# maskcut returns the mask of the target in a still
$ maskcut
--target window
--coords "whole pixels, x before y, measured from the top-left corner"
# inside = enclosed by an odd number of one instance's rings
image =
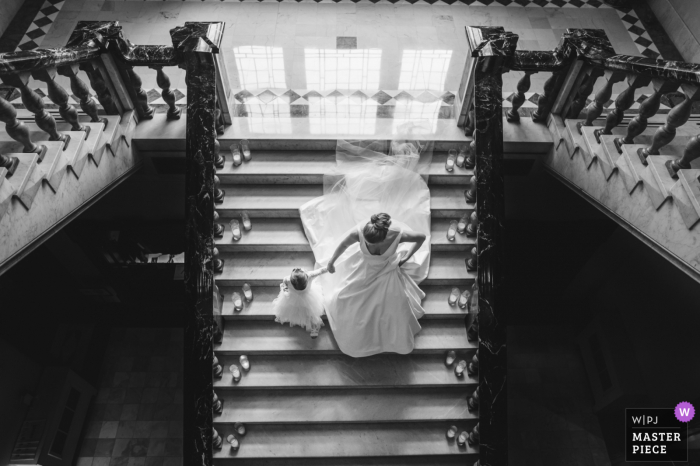
[[[434,90],[444,90],[445,81],[452,54],[452,50],[404,50],[402,58],[402,62],[399,86],[398,89],[407,90],[431,89]]]
[[[307,89],[322,90],[345,89],[349,90],[364,89],[379,89],[381,58],[381,49],[305,49],[305,61],[307,85]]]
[[[243,89],[255,89],[286,88],[286,84],[283,54],[283,48],[279,47],[253,46],[241,46],[233,49],[239,74],[240,86]]]

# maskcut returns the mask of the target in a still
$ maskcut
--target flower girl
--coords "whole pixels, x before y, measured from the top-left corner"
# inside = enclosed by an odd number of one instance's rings
[[[280,285],[280,293],[273,303],[274,312],[276,316],[275,321],[283,324],[288,322],[292,326],[297,325],[306,329],[312,338],[317,338],[320,327],[324,325],[321,317],[324,313],[323,298],[321,287],[315,283],[315,277],[327,272],[327,268],[323,267],[308,273],[300,268],[294,268],[289,276],[285,277]]]

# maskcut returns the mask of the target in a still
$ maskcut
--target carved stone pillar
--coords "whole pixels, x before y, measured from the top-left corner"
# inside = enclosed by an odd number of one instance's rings
[[[481,464],[507,464],[508,450],[507,431],[506,360],[506,310],[501,302],[504,267],[503,223],[505,212],[503,164],[502,89],[502,69],[504,62],[514,55],[518,36],[495,27],[468,27],[467,32],[469,44],[476,61],[474,78],[475,138],[478,224],[477,235],[477,256],[478,260],[477,279],[479,294],[479,347],[482,358],[482,369],[479,373],[480,413],[480,422],[483,426],[483,443],[490,446],[479,451]]]
[[[223,32],[223,23],[188,23],[184,26],[174,28],[171,33],[179,64],[186,69],[186,80],[188,92],[187,107],[185,201],[186,205],[185,252],[185,272],[184,276],[185,294],[184,417],[183,464],[195,466],[210,466],[212,462],[212,389],[213,340],[216,326],[214,311],[214,214],[216,114],[216,73],[214,55],[219,50],[218,46]]]

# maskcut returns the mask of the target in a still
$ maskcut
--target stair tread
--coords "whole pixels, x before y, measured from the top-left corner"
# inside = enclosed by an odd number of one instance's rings
[[[242,354],[283,353],[298,352],[296,353],[340,352],[329,325],[322,327],[317,338],[313,339],[302,329],[279,324],[273,321],[249,321],[227,322],[222,343],[214,346],[215,352]],[[420,323],[422,328],[415,336],[415,352],[442,352],[449,349],[465,349],[476,348],[477,343],[468,341],[464,322],[459,320],[422,319]]]
[[[289,458],[283,457],[258,459],[254,458],[238,457],[232,454],[227,453],[229,447],[224,447],[223,452],[214,450],[214,460],[213,464],[218,465],[232,462],[238,466],[456,466],[465,466],[466,456],[466,448],[464,454],[407,456],[377,457],[317,457]],[[474,451],[467,466],[472,466],[479,455]]]
[[[323,185],[276,185],[272,184],[260,185],[230,185],[222,182],[220,188],[226,192],[223,202],[215,207],[218,212],[229,210],[237,211],[248,210],[252,218],[261,215],[265,212],[272,212],[287,211],[284,216],[290,216],[299,217],[298,209],[305,203],[323,194]],[[467,204],[464,199],[464,187],[455,187],[448,185],[434,185],[430,187],[432,211],[444,211],[463,212],[474,209],[474,203]]]
[[[219,257],[225,261],[225,266],[223,272],[215,275],[215,279],[223,285],[233,285],[229,282],[247,282],[254,284],[272,286],[278,285],[283,277],[287,276],[294,267],[301,267],[307,270],[314,269],[315,259],[313,253],[309,252],[220,252]],[[443,284],[462,283],[463,287],[465,280],[474,280],[477,272],[467,272],[463,255],[450,252],[431,252],[429,274],[424,284]]]
[[[311,250],[300,219],[259,218],[254,221],[252,230],[248,232],[243,231],[243,235],[239,241],[232,241],[232,234],[229,224],[231,219],[223,215],[219,222],[225,226],[223,238],[216,238],[216,244],[220,251],[246,250],[291,251],[307,251]],[[456,234],[455,241],[448,241],[446,234],[451,219],[433,219],[431,223],[431,246],[433,251],[444,250],[467,250],[474,246],[476,242],[475,237],[470,237],[463,234]]]
[[[272,389],[242,390],[234,393],[229,391],[221,391],[217,394],[224,402],[223,412],[213,417],[214,424],[241,422],[247,424],[292,423],[298,424],[307,423],[389,422],[411,422],[431,420],[461,420],[478,418],[478,412],[469,412],[463,387],[425,387],[397,389],[388,388],[370,388],[359,390],[352,388],[329,389],[325,388],[279,390]]]
[[[316,151],[285,151],[253,150],[252,155],[252,160],[237,167],[232,166],[230,151],[223,152],[227,161],[223,169],[217,170],[217,174],[223,182],[230,181],[254,180],[260,178],[271,179],[275,178],[282,182],[289,182],[291,177],[304,177],[314,183],[321,183],[323,175],[333,170],[336,165],[335,161],[336,157],[335,151],[322,150]],[[448,152],[435,152],[429,170],[430,182],[445,183],[463,183],[473,174],[473,170],[456,167],[453,172],[447,172],[444,167]]]
[[[268,388],[348,387],[394,387],[417,386],[473,386],[467,392],[478,384],[478,377],[473,378],[468,376],[456,377],[454,373],[454,365],[447,367],[444,363],[444,354],[421,355],[417,354],[402,355],[394,354],[381,354],[363,358],[354,358],[342,354],[334,355],[271,355],[262,354],[249,357],[252,370],[242,373],[242,379],[234,386],[228,367],[234,363],[238,363],[238,355],[217,355],[219,362],[225,370],[221,379],[214,379],[214,387],[220,393],[224,393],[228,390]],[[475,350],[458,352],[458,360],[470,360]]]
[[[214,450],[214,459],[215,463],[228,459],[259,458],[328,458],[329,464],[336,459],[351,457],[397,457],[426,456],[430,455],[468,457],[475,461],[478,449],[470,447],[458,447],[455,441],[448,441],[444,434],[451,423],[444,422],[418,423],[327,424],[293,425],[248,425],[246,436],[241,439],[240,449],[236,452],[232,452],[225,442],[222,450]],[[224,439],[233,432],[233,425],[215,425],[216,430]],[[475,421],[459,421],[454,423],[461,430],[471,430]],[[363,462],[357,464],[376,464]],[[437,464],[431,461],[425,464]]]
[[[279,286],[253,286],[254,301],[245,302],[243,310],[239,312],[233,311],[232,293],[236,291],[242,294],[240,287],[219,286],[220,293],[224,294],[223,309],[222,313],[226,320],[274,320],[272,301],[279,295]],[[454,306],[449,306],[447,299],[452,288],[451,286],[424,286],[420,288],[426,293],[426,297],[421,301],[426,314],[424,318],[441,317],[448,317],[461,318],[467,314],[467,310]],[[461,286],[459,290],[464,291],[465,287]]]

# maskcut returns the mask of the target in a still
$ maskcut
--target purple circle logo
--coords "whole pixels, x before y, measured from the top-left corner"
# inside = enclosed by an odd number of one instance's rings
[[[688,402],[683,401],[676,406],[674,410],[675,417],[681,422],[688,422],[694,418],[695,412],[693,405]]]

